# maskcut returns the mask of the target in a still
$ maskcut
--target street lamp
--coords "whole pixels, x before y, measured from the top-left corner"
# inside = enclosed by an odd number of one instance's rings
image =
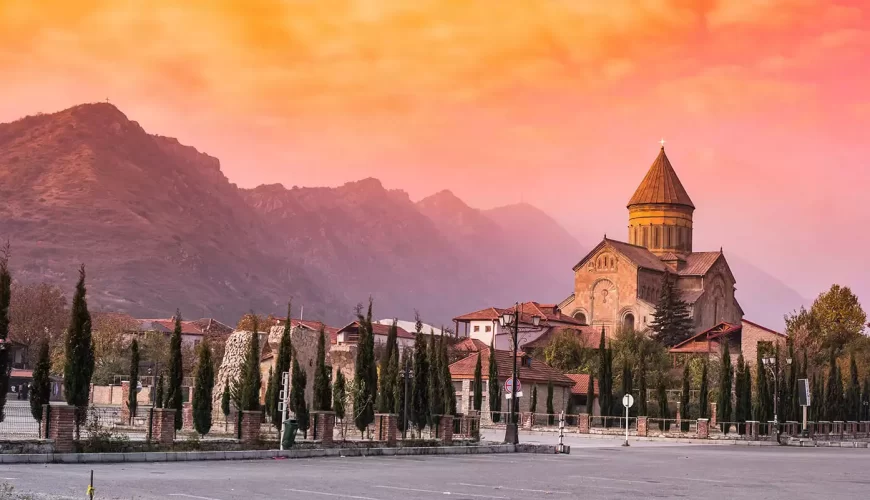
[[[409,425],[408,412],[408,401],[409,383],[414,374],[409,363],[406,360],[403,373],[404,383],[404,391],[405,393],[403,405],[403,420],[402,437],[403,441],[406,439],[407,431]]]
[[[769,369],[774,380],[774,417],[773,421],[777,434],[777,440],[779,440],[778,415],[778,411],[777,404],[779,395],[778,390],[778,365],[776,357],[768,357],[762,359],[763,365]],[[793,359],[792,358],[786,358],[786,363],[791,366]]]
[[[505,311],[499,318],[499,322],[502,327],[507,327],[509,332],[511,325],[513,326],[512,339],[513,356],[511,385],[512,391],[509,418],[506,426],[505,443],[514,445],[518,444],[518,431],[516,414],[518,409],[517,394],[517,360],[519,337],[519,325],[522,320],[522,311],[518,302],[513,311]],[[541,317],[535,314],[532,318],[532,325],[537,328],[540,324]]]

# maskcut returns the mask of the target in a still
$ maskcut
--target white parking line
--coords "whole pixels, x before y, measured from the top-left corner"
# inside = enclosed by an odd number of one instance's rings
[[[283,490],[290,492],[309,494],[325,496],[339,498],[344,498],[358,500],[380,500],[375,498],[360,496],[341,494],[332,493],[298,489],[292,489],[286,488]]]
[[[500,496],[495,496],[464,493],[455,493],[448,491],[442,491],[419,489],[399,487],[381,485],[377,485],[374,487],[385,489],[414,492],[429,493],[441,495],[459,495],[465,497],[485,498],[494,499],[499,499],[506,500],[508,497]]]
[[[659,476],[663,479],[672,479],[690,481],[702,482],[717,483],[728,483],[728,481],[718,480],[703,479],[683,477],[679,477]]]
[[[566,494],[570,495],[571,492],[555,490],[542,490],[536,489],[514,488],[507,487],[501,486],[492,486],[476,484],[466,483],[455,483],[461,486],[483,488],[489,488],[497,490],[503,490],[525,492],[529,492],[551,494]]]
[[[182,497],[200,500],[220,500],[215,498],[207,497],[190,495],[186,494],[176,493],[174,494],[170,494],[167,496],[176,497]]]

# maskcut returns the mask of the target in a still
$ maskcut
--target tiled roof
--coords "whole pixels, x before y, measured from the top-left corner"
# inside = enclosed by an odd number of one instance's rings
[[[682,276],[704,276],[715,263],[722,254],[721,252],[695,252],[687,255],[685,265],[680,267],[676,273]]]
[[[641,204],[671,204],[684,205],[695,209],[694,205],[665,154],[663,146],[643,180],[628,203],[628,207]]]
[[[600,330],[596,331],[594,327],[585,325],[581,326],[560,326],[552,327],[534,340],[522,345],[523,349],[531,349],[544,347],[557,335],[564,332],[573,332],[583,345],[591,347],[596,346],[599,339]]]
[[[639,267],[657,271],[664,271],[668,268],[661,260],[661,259],[644,247],[630,244],[628,243],[605,238],[604,242],[626,257]],[[590,255],[598,250],[597,247]]]
[[[704,294],[705,290],[681,290],[679,293],[680,299],[689,304],[693,304]]]
[[[182,335],[190,335],[201,336],[207,333],[230,333],[234,330],[226,325],[210,318],[202,318],[202,319],[190,321],[181,320]],[[175,326],[175,320],[171,318],[167,319],[138,319],[140,331],[154,331],[168,333],[173,333]]]
[[[478,352],[484,349],[488,348],[487,344],[477,339],[466,338],[452,345],[452,349],[457,352]]]
[[[587,395],[589,378],[589,374],[566,374],[567,377],[574,381],[574,385],[571,390],[572,395]],[[593,380],[593,389],[595,395],[599,394],[598,380]]]
[[[551,380],[554,385],[563,386],[574,386],[574,381],[561,372],[533,358],[529,358],[532,366],[520,366],[519,359],[517,364],[519,373],[518,378],[522,382],[546,383]],[[478,353],[474,353],[450,365],[450,371],[452,379],[473,379]],[[513,364],[513,355],[511,351],[495,350],[495,358],[500,380],[504,380],[510,377]],[[492,349],[488,347],[479,352],[485,374],[488,364]]]
[[[454,321],[462,321],[497,320],[503,311],[494,307],[490,307],[474,312],[465,314],[453,318]]]
[[[669,353],[702,353],[717,352],[721,343],[716,339],[739,332],[741,332],[741,326],[725,322],[722,322],[679,343],[669,349]]]
[[[526,324],[532,324],[532,317],[536,315],[540,317],[542,323],[553,322],[567,323],[573,325],[583,325],[580,321],[570,316],[563,314],[555,304],[543,304],[533,301],[519,303],[519,310],[521,314],[520,322]],[[459,316],[454,318],[454,321],[464,322],[473,321],[496,321],[503,313],[517,310],[517,306],[511,306],[507,308],[501,308],[491,307]]]
[[[293,318],[291,321],[291,328],[301,327],[316,331],[319,331],[322,327],[330,340],[331,344],[337,344],[337,333],[340,329],[333,327],[331,327],[319,321],[303,320]],[[286,317],[275,318],[275,325],[278,326],[286,324]]]
[[[392,325],[385,325],[377,323],[372,323],[372,330],[375,335],[380,335],[387,336]],[[402,328],[397,326],[397,338],[413,339],[415,338],[414,334],[408,332]],[[359,321],[355,321],[336,331],[336,335],[344,331],[358,329],[360,325]]]

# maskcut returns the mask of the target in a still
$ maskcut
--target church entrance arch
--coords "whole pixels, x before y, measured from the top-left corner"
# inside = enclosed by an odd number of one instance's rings
[[[627,330],[633,330],[635,327],[635,317],[633,313],[627,313],[623,318],[623,328]]]
[[[573,314],[573,318],[579,321],[584,325],[588,324],[587,317],[584,311],[578,311]]]

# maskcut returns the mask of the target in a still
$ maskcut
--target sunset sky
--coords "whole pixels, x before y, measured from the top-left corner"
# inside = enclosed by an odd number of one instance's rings
[[[811,299],[834,282],[852,286],[870,307],[870,171],[870,2],[817,0],[244,0],[42,0],[0,3],[0,122],[107,98],[148,131],[171,136],[219,158],[228,179],[244,187],[279,182],[289,186],[335,185],[372,175],[418,199],[447,187],[474,207],[486,208],[524,200],[546,210],[590,248],[603,235],[626,239],[626,203],[658,152],[660,138],[696,206],[695,249],[719,250],[747,259]]]

